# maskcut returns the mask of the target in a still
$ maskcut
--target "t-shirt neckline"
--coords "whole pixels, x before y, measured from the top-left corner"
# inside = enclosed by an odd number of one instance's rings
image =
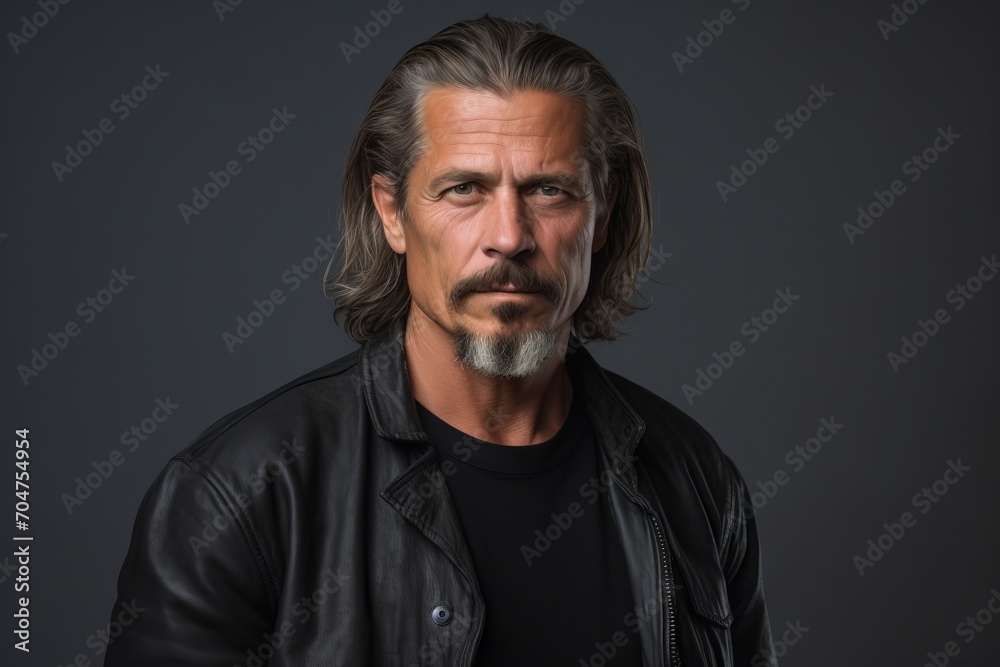
[[[472,437],[444,421],[420,403],[415,401],[420,421],[430,440],[438,450],[459,464],[501,474],[529,474],[540,473],[553,468],[568,460],[582,440],[589,427],[586,411],[578,392],[574,391],[567,419],[556,433],[549,439],[541,443],[526,445],[503,445]]]

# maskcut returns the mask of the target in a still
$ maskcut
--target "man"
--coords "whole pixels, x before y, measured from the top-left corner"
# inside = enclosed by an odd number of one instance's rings
[[[638,308],[628,303],[648,257],[652,224],[648,176],[635,111],[612,77],[588,52],[540,26],[485,17],[451,26],[405,54],[376,94],[350,151],[341,200],[344,229],[342,266],[329,287],[345,330],[363,347],[226,416],[168,463],[142,503],[119,583],[119,603],[143,609],[109,648],[106,665],[477,665],[767,665],[773,649],[763,594],[759,545],[748,492],[735,466],[703,429],[666,401],[597,365],[581,343],[617,337],[614,321]]]

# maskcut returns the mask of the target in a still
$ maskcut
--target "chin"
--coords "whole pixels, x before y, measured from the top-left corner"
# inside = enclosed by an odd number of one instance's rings
[[[526,327],[519,323],[499,323],[486,332],[471,330],[461,325],[456,326],[454,336],[457,362],[464,367],[481,373],[489,377],[510,378],[524,377],[534,374],[555,353],[557,330],[550,327],[538,326]]]

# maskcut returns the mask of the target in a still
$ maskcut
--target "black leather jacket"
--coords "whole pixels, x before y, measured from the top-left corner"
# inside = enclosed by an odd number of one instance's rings
[[[218,421],[167,463],[142,501],[120,579],[112,621],[122,624],[105,657],[107,667],[230,667],[472,665],[487,613],[436,452],[420,426],[405,371],[405,357],[400,339],[388,330],[348,355],[295,380]],[[763,593],[758,539],[748,491],[732,461],[696,422],[653,393],[601,367],[574,337],[565,361],[575,389],[584,397],[606,470],[601,476],[624,547],[636,609],[621,621],[625,641],[640,641],[645,666],[769,665],[772,642]],[[595,653],[614,649],[611,637],[594,637]]]

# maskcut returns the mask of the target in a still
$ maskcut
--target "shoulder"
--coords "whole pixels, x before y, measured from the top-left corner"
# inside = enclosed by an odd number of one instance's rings
[[[356,402],[364,400],[358,370],[358,349],[328,364],[304,374],[217,420],[169,460],[146,492],[140,507],[129,555],[142,568],[162,567],[171,580],[192,576],[191,558],[207,556],[215,566],[250,582],[257,576],[272,608],[276,603],[281,570],[287,556],[285,546],[294,527],[289,525],[290,507],[310,507],[318,476],[314,474],[330,456],[341,456],[353,439],[322,437],[329,427],[364,414]]]
[[[691,507],[692,501],[700,504],[716,539],[716,549],[727,554],[731,540],[741,522],[749,518],[752,513],[744,479],[735,463],[704,426],[678,407],[642,386],[616,373],[605,370],[606,375],[645,423],[645,430],[636,451],[636,456],[666,507]]]
[[[719,470],[731,464],[728,457],[711,434],[694,418],[672,403],[652,391],[617,373],[604,369],[605,373],[622,396],[645,423],[643,442],[653,453],[675,460],[693,462],[703,467]]]
[[[260,477],[260,473],[272,462],[292,463],[300,459],[315,458],[315,436],[325,426],[359,414],[358,404],[364,401],[360,378],[359,362],[360,350],[356,349],[332,362],[301,375],[261,397],[230,412],[213,423],[173,457],[172,461],[181,461],[195,472],[231,487],[245,486]]]
[[[718,516],[723,518],[722,541],[732,528],[733,518],[746,512],[743,508],[745,482],[735,463],[706,428],[680,408],[646,388],[606,368],[604,372],[624,398],[644,422],[645,430],[636,451],[636,456],[662,493],[680,502],[692,492],[701,498],[703,506],[713,506]]]

